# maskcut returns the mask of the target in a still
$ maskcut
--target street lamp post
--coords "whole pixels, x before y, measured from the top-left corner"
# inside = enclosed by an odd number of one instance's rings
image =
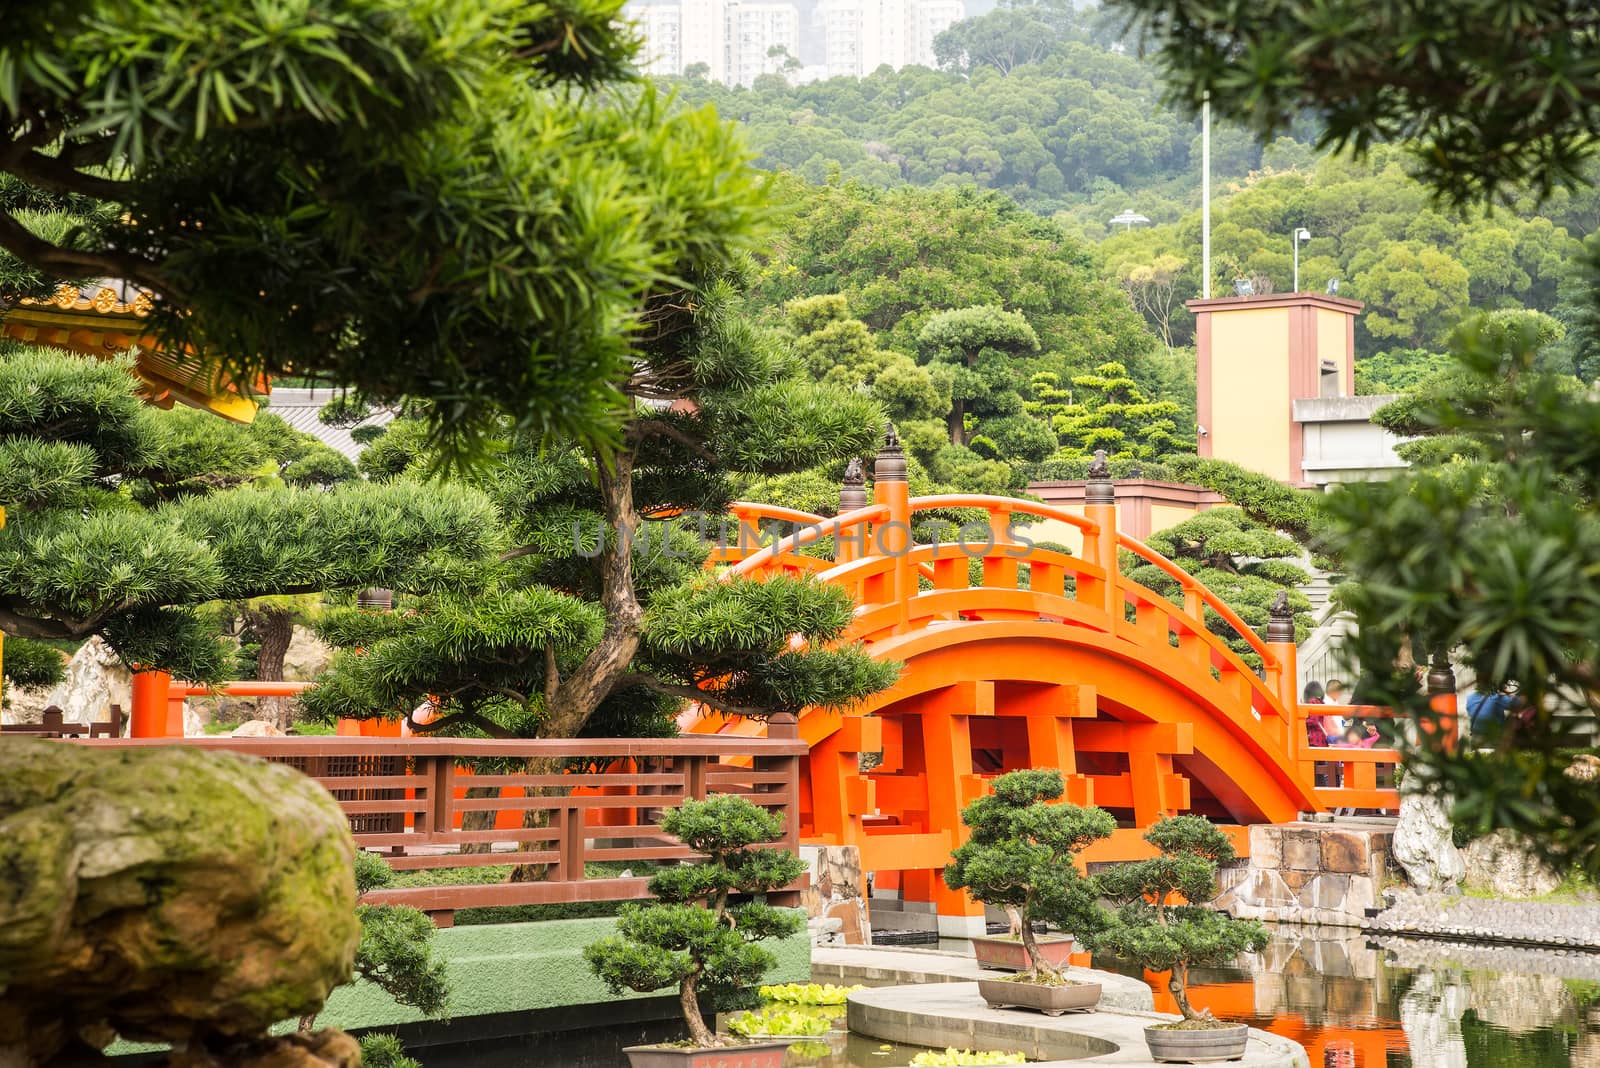
[[[1294,262],[1294,278],[1293,291],[1297,293],[1300,291],[1299,269],[1299,252],[1301,243],[1310,239],[1311,235],[1308,229],[1301,227],[1294,231],[1293,240]]]

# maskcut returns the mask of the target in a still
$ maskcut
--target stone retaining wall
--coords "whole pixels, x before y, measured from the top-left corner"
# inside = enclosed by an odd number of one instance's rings
[[[1255,825],[1249,829],[1251,855],[1248,862],[1221,871],[1222,891],[1216,904],[1239,918],[1360,928],[1367,919],[1367,910],[1377,907],[1391,849],[1393,826],[1385,823],[1296,823],[1277,825]]]

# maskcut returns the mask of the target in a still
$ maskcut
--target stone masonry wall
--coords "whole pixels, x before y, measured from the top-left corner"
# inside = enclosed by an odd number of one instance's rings
[[[1392,832],[1388,827],[1314,823],[1251,826],[1249,863],[1222,870],[1222,890],[1216,904],[1239,918],[1359,928],[1366,918],[1366,910],[1376,907],[1390,851]]]

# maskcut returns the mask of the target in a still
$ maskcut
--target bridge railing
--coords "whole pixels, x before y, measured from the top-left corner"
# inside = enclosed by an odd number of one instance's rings
[[[1398,749],[1376,745],[1367,747],[1336,742],[1330,739],[1330,744],[1321,747],[1305,746],[1301,756],[1302,773],[1317,783],[1315,793],[1322,806],[1329,808],[1350,808],[1398,811],[1399,801],[1396,773],[1402,756]],[[1296,704],[1298,727],[1304,737],[1307,718],[1334,715],[1344,719],[1394,721],[1394,711],[1387,707]]]
[[[648,897],[648,867],[664,862],[694,861],[696,856],[660,827],[660,813],[685,801],[720,794],[739,794],[782,817],[785,833],[774,845],[799,846],[799,760],[808,750],[801,739],[688,736],[682,738],[533,740],[309,738],[105,739],[64,744],[127,746],[174,745],[239,752],[297,768],[330,790],[349,819],[357,846],[379,853],[396,872],[451,871],[466,873],[445,885],[416,885],[373,891],[363,901],[412,905],[447,923],[458,908],[640,899]],[[469,873],[506,865],[540,866],[541,878],[509,883],[501,873],[475,880]],[[590,864],[607,864],[609,873],[589,877]],[[778,898],[788,902],[797,886]]]

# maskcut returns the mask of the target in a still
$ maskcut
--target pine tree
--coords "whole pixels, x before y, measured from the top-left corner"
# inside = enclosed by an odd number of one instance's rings
[[[1036,415],[1047,416],[1061,439],[1061,456],[1068,458],[1091,456],[1097,450],[1105,450],[1112,459],[1157,459],[1192,448],[1178,436],[1176,420],[1182,410],[1175,402],[1151,400],[1119,362],[1105,362],[1096,367],[1092,373],[1073,376],[1070,390],[1060,389],[1055,375],[1046,373],[1034,377],[1034,388],[1039,400],[1029,406]]]
[[[1145,543],[1170,559],[1221,598],[1264,640],[1271,604],[1280,592],[1286,592],[1295,614],[1296,641],[1308,638],[1311,627],[1310,603],[1297,588],[1310,580],[1307,571],[1295,561],[1306,553],[1301,545],[1253,520],[1236,508],[1215,508],[1148,537]],[[1124,563],[1126,576],[1178,602],[1183,600],[1177,582],[1153,565],[1140,562],[1129,554]],[[1249,644],[1213,611],[1207,611],[1207,627],[1227,640],[1230,647],[1252,667],[1260,667],[1259,656],[1251,651]]]
[[[612,441],[634,331],[649,328],[651,301],[672,299],[686,265],[746,250],[766,210],[741,144],[710,109],[670,108],[650,91],[627,88],[635,41],[618,18],[619,0],[561,0],[533,7],[518,0],[333,0],[319,4],[241,5],[231,0],[85,0],[9,11],[0,50],[0,312],[21,295],[43,295],[60,280],[121,279],[156,297],[150,324],[173,354],[187,345],[247,384],[261,372],[322,376],[388,402],[411,395],[440,398],[429,428],[453,456],[472,449],[502,416],[538,437]]]
[[[233,655],[202,606],[209,602],[419,582],[486,552],[492,513],[485,497],[457,487],[351,485],[330,490],[286,487],[280,475],[306,447],[282,421],[263,413],[248,429],[197,413],[159,412],[140,401],[129,360],[101,361],[9,343],[0,344],[0,504],[8,515],[0,534],[0,628],[10,638],[79,640],[101,634],[128,664],[169,670],[180,677],[205,681],[231,677]]]
[[[1228,966],[1246,951],[1262,951],[1269,938],[1260,923],[1235,919],[1206,905],[1218,895],[1218,866],[1232,861],[1235,853],[1225,834],[1200,816],[1167,817],[1153,825],[1142,837],[1159,851],[1154,858],[1111,865],[1096,877],[1103,896],[1121,905],[1117,923],[1100,938],[1099,944],[1151,971],[1170,971],[1169,988],[1185,1021],[1215,1021],[1209,1009],[1195,1010],[1188,998],[1190,968]]]
[[[851,647],[831,648],[851,622],[853,607],[842,590],[796,579],[724,582],[702,566],[717,536],[737,537],[732,527],[719,528],[737,475],[772,475],[870,451],[881,417],[866,397],[799,377],[793,355],[777,336],[755,328],[742,309],[738,277],[717,274],[652,325],[625,390],[635,399],[618,447],[605,454],[574,445],[550,450],[529,435],[513,435],[496,461],[464,476],[495,502],[498,561],[455,589],[402,599],[392,615],[347,608],[326,613],[320,633],[343,651],[305,703],[323,716],[400,718],[429,701],[434,715],[422,730],[515,737],[575,737],[585,733],[661,733],[685,699],[717,710],[759,717],[815,706],[839,708],[891,682],[896,671]],[[389,439],[415,440],[401,419],[362,458],[375,475],[393,471]],[[425,476],[432,460],[414,455],[396,485]]]

